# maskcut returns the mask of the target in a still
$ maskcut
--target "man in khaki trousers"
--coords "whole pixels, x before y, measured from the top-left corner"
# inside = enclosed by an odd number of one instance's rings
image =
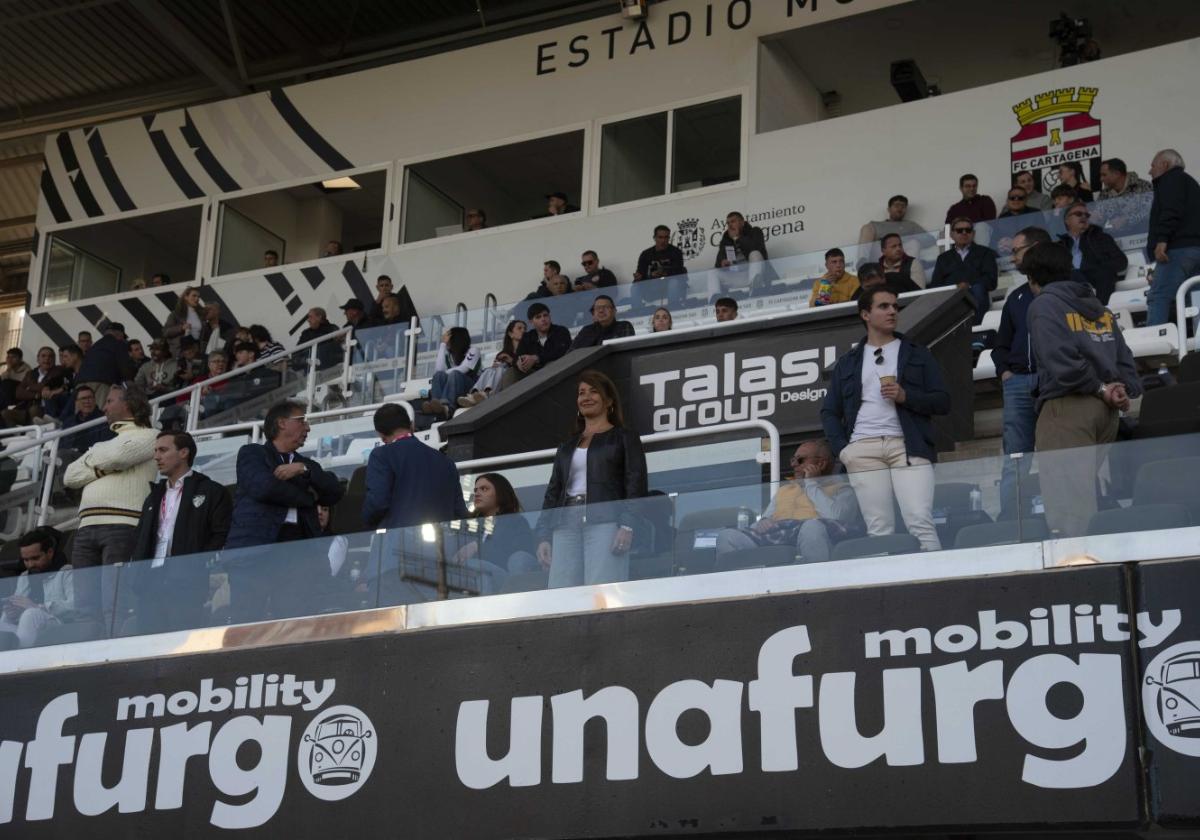
[[[1035,435],[1042,495],[1049,527],[1057,537],[1083,536],[1097,510],[1096,475],[1106,453],[1106,445],[1115,440],[1120,415],[1142,391],[1134,360],[1110,311],[1099,302],[1091,285],[1072,276],[1071,252],[1058,243],[1040,243],[1024,253],[1022,267],[1036,296],[1028,311],[1028,328],[1038,371],[1037,421]]]

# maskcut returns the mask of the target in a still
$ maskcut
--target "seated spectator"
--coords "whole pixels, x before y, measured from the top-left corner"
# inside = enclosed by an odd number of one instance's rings
[[[180,353],[176,360],[177,364],[177,381],[184,381],[190,383],[195,377],[203,374],[207,367],[206,357],[202,357],[200,343],[189,336],[185,336],[179,341]]]
[[[393,282],[389,275],[378,275],[376,282],[376,289],[377,293],[372,306],[368,313],[368,317],[375,321],[382,321],[386,316],[383,310],[383,304],[386,298],[392,296],[394,292]]]
[[[483,209],[477,208],[468,208],[464,214],[464,231],[476,231],[481,230],[487,227],[487,220],[486,213]]]
[[[454,562],[459,565],[470,566],[472,560],[477,560],[491,584],[484,591],[498,592],[506,575],[538,572],[541,567],[536,559],[533,532],[525,518],[519,515],[522,509],[511,483],[500,473],[486,473],[477,477],[474,484],[472,516],[479,519],[494,518],[491,533],[481,526],[473,533],[464,530],[460,538],[466,540],[454,555]]]
[[[61,418],[63,429],[70,429],[105,416],[98,407],[93,389],[87,385],[78,385],[74,391],[74,400],[71,411]],[[82,451],[87,449],[94,443],[107,437],[107,427],[101,424],[83,432],[67,437],[65,444],[72,449]]]
[[[171,284],[171,280],[168,274],[159,272],[150,277],[149,287],[163,287]]]
[[[1106,200],[1125,196],[1149,193],[1153,192],[1153,184],[1140,178],[1136,172],[1129,172],[1124,161],[1118,158],[1111,158],[1101,163],[1100,174],[1102,189],[1096,198],[1100,200]]]
[[[809,306],[819,306],[846,302],[853,299],[854,293],[859,287],[859,281],[856,276],[847,272],[844,253],[840,248],[834,248],[827,251],[825,255],[826,273],[815,281],[809,300]]]
[[[312,307],[307,314],[307,328],[300,333],[298,343],[303,344],[338,331],[337,327],[328,321],[326,311],[320,307]],[[322,369],[328,368],[340,363],[344,354],[342,345],[339,341],[328,340],[317,345],[317,359],[318,367]],[[307,368],[309,357],[308,351],[303,351],[300,367]]]
[[[506,375],[517,359],[517,349],[526,331],[526,323],[517,319],[508,324],[500,350],[496,353],[490,365],[484,369],[468,394],[458,398],[457,402],[460,407],[471,407],[504,388]]]
[[[59,349],[59,365],[55,372],[42,383],[41,394],[43,415],[61,423],[63,418],[74,411],[75,403],[73,391],[78,371],[82,366],[83,353],[76,344],[69,344]]]
[[[681,250],[670,242],[670,229],[664,225],[657,225],[653,233],[653,245],[640,253],[633,279],[635,284],[645,281],[656,281],[648,287],[635,286],[630,292],[630,304],[635,307],[641,307],[649,300],[661,300],[665,298],[671,306],[681,306],[687,293],[686,268],[684,255]],[[681,279],[667,281],[667,277],[676,277]]]
[[[519,379],[553,362],[565,355],[571,348],[571,335],[566,327],[552,323],[552,316],[548,306],[539,302],[534,302],[529,306],[526,314],[530,325],[517,345],[515,366],[510,372],[514,379]]]
[[[917,236],[923,233],[921,226],[916,223],[905,218],[909,202],[906,196],[897,194],[888,199],[887,206],[887,219],[878,221],[870,221],[863,225],[860,231],[859,244],[875,243],[888,234],[897,234],[903,237]]]
[[[480,363],[479,351],[471,342],[470,332],[464,327],[455,326],[446,330],[443,334],[435,362],[435,371],[432,378],[428,399],[421,404],[421,412],[444,419],[449,419],[458,403],[458,398],[466,395],[478,378]]]
[[[1080,199],[1074,188],[1060,183],[1051,190],[1052,209],[1056,211],[1063,210]]]
[[[968,173],[961,176],[959,182],[959,188],[962,196],[961,200],[951,205],[948,209],[945,218],[947,224],[951,224],[955,218],[967,218],[971,223],[994,220],[997,216],[994,203],[990,196],[978,194],[978,178],[973,174]]]
[[[247,367],[257,360],[257,348],[252,342],[246,341],[240,341],[235,344],[233,348],[234,363],[233,369]]]
[[[728,297],[721,297],[714,303],[714,315],[717,323],[721,323],[736,320],[738,312],[738,304],[735,299]]]
[[[65,370],[68,374],[68,379],[73,381],[81,368],[84,355],[84,351],[76,344],[67,344],[59,348],[59,366]]]
[[[859,287],[852,295],[852,299],[856,300],[870,289],[887,286],[887,281],[881,263],[869,262],[861,264],[858,275]]]
[[[326,258],[331,257],[343,255],[343,246],[341,242],[336,240],[330,240],[326,245],[322,253],[322,258]]]
[[[52,347],[43,347],[38,350],[36,367],[28,371],[15,388],[13,404],[2,412],[4,423],[10,426],[23,426],[38,420],[43,415],[42,404],[42,392],[44,384],[53,376],[62,374],[63,370],[55,365],[55,353]]]
[[[1064,215],[1066,233],[1060,235],[1059,240],[1071,253],[1072,265],[1093,288],[1097,297],[1102,304],[1107,305],[1118,281],[1123,277],[1129,261],[1114,239],[1099,226],[1090,223],[1090,213],[1086,204],[1078,200],[1069,207]]]
[[[715,268],[733,268],[745,264],[749,264],[749,286],[752,293],[768,288],[774,276],[773,272],[764,269],[762,264],[769,259],[762,230],[747,223],[742,213],[734,211],[727,215],[726,228],[718,245]],[[711,274],[709,282],[709,291],[710,299],[720,295],[719,278]]]
[[[204,323],[200,338],[201,352],[205,356],[215,350],[223,350],[235,334],[237,327],[223,316],[221,305],[217,303],[210,303],[204,307]]]
[[[996,251],[974,242],[974,224],[965,217],[957,217],[950,223],[954,246],[952,250],[941,253],[936,261],[930,288],[955,286],[970,293],[974,299],[976,312],[975,324],[979,324],[990,307],[990,292],[996,289],[998,284],[998,268]]]
[[[1085,179],[1082,166],[1078,161],[1063,162],[1058,168],[1059,184],[1070,187],[1074,190],[1078,200],[1090,203],[1093,199],[1093,192]]]
[[[168,393],[173,387],[177,377],[178,367],[177,362],[171,358],[169,346],[165,340],[160,339],[150,343],[150,361],[138,371],[135,377],[135,383],[150,399]]]
[[[1037,190],[1033,173],[1029,171],[1022,171],[1013,176],[1012,185],[1023,190],[1026,195],[1026,206],[1040,212],[1052,209],[1052,202],[1050,197]]]
[[[547,216],[555,216],[568,214],[578,212],[579,208],[569,203],[568,196],[563,192],[554,192],[545,196],[547,203]]]
[[[594,300],[590,310],[594,321],[580,330],[571,345],[571,350],[597,346],[609,339],[627,337],[634,335],[634,328],[630,322],[617,320],[615,303],[612,298],[606,295],[599,295]]]
[[[1019,187],[1014,186],[1008,191],[1005,207],[999,214],[999,218],[1007,218],[1015,216],[1024,215],[1037,212],[1034,208],[1028,206],[1025,191]]]
[[[99,403],[103,404],[110,386],[134,380],[134,371],[132,361],[129,356],[124,328],[120,322],[109,322],[105,328],[105,333],[85,354],[76,381],[90,385]]]
[[[180,358],[180,339],[186,335],[198,341],[202,338],[204,323],[204,311],[201,305],[199,291],[196,287],[189,286],[182,292],[174,309],[163,324],[161,338],[168,341],[173,357]]]
[[[87,352],[90,350],[94,343],[92,333],[86,329],[78,333],[76,345],[80,348],[82,355],[86,357]]]
[[[905,252],[901,238],[898,234],[887,234],[881,241],[881,256],[880,263],[888,288],[897,294],[925,289],[926,277],[921,261],[909,255]],[[860,286],[862,282],[860,268]]]
[[[652,332],[656,333],[661,332],[670,331],[673,327],[673,318],[671,313],[666,307],[658,307],[654,312],[652,316]]]
[[[720,530],[717,539],[717,553],[721,554],[768,545],[796,546],[803,564],[830,561],[833,544],[861,530],[861,520],[855,493],[844,475],[834,475],[837,465],[828,442],[822,439],[806,441],[797,448],[790,462],[794,472],[793,480],[782,485],[759,521],[749,528]]]
[[[380,304],[380,317],[371,325],[376,326],[384,326],[407,325],[408,321],[403,316],[401,302],[398,296],[390,294],[385,296]]]
[[[256,346],[259,360],[268,358],[287,353],[282,345],[274,341],[270,333],[264,325],[254,324],[249,329],[250,337]]]
[[[146,354],[143,346],[140,340],[134,339],[129,339],[128,344],[129,356],[135,367],[135,370],[139,370],[150,361]]]
[[[263,261],[263,267],[271,268],[279,266],[279,256],[278,252],[272,249],[269,249],[264,252]]]
[[[232,381],[227,379],[201,388],[201,405],[204,415],[212,415],[218,413],[228,407],[222,397],[222,393]],[[220,351],[213,351],[207,359],[207,370],[205,374],[196,378],[192,384],[197,384],[220,376],[226,373],[228,369],[227,357]],[[186,396],[180,397],[179,402],[187,402]]]
[[[15,402],[16,389],[30,371],[29,365],[23,361],[23,351],[16,347],[11,349],[7,352],[5,369],[0,375],[0,407],[6,408]]]
[[[581,256],[581,265],[586,273],[582,276],[575,279],[575,286],[577,290],[590,290],[598,288],[616,286],[618,281],[612,271],[602,266],[596,252],[590,250],[584,252]]]
[[[346,321],[344,326],[353,328],[356,330],[367,326],[367,315],[364,305],[360,299],[356,298],[350,298],[347,302],[340,307],[344,314]]]
[[[543,277],[538,287],[524,299],[529,300],[560,295],[571,291],[569,278],[561,274],[561,266],[556,260],[548,260],[543,263]]]
[[[4,601],[0,631],[15,633],[21,648],[33,647],[42,629],[48,625],[58,624],[71,620],[76,609],[73,570],[66,557],[59,554],[57,542],[52,531],[47,528],[37,528],[21,536],[18,542],[20,557],[25,569],[18,578],[14,594]]]

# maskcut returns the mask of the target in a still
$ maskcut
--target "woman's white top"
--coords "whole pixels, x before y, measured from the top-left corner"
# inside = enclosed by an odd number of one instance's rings
[[[572,456],[567,489],[567,496],[579,496],[586,495],[587,483],[587,449],[577,447]]]

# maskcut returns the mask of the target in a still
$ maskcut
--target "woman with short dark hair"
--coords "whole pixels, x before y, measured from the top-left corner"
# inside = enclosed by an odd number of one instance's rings
[[[467,394],[477,379],[480,358],[479,351],[472,345],[470,333],[466,328],[455,326],[445,331],[438,350],[428,399],[421,404],[421,412],[443,419],[448,419],[457,405],[458,398]]]

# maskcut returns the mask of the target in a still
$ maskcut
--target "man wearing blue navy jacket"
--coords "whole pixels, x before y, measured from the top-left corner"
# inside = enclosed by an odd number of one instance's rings
[[[938,364],[929,351],[895,331],[899,308],[896,294],[881,287],[868,290],[859,298],[858,309],[868,331],[862,342],[839,359],[834,369],[821,411],[824,430],[835,455],[846,468],[870,536],[880,536],[895,533],[894,507],[898,504],[908,532],[918,540],[926,552],[942,548],[932,519],[935,449],[931,415],[949,413],[951,401]]]

